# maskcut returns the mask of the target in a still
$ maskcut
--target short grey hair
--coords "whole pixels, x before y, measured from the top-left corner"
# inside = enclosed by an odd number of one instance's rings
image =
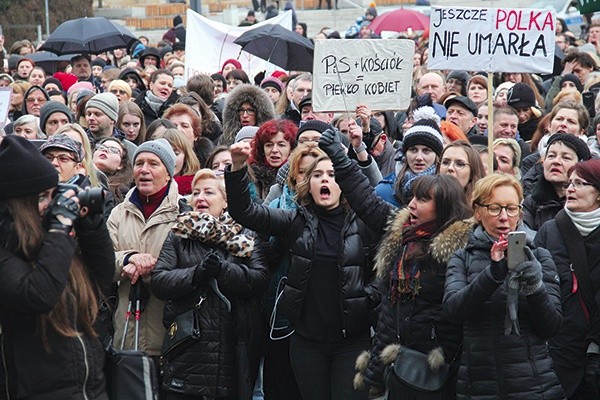
[[[13,130],[20,126],[22,126],[31,123],[35,123],[36,131],[36,138],[39,139],[44,139],[47,137],[46,136],[42,131],[39,125],[40,120],[39,119],[39,118],[30,114],[26,114],[18,118],[13,124]]]

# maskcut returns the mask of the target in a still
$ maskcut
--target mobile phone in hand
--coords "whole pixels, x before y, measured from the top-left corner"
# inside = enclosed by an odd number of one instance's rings
[[[515,231],[508,234],[507,261],[509,270],[513,269],[518,265],[526,260],[525,252],[524,250],[526,243],[526,233],[522,231]]]

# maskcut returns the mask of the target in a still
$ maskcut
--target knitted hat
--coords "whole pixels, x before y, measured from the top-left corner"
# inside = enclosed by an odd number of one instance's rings
[[[107,65],[105,61],[101,58],[100,57],[96,57],[91,63],[92,68],[93,67],[96,66],[99,66],[103,68]]]
[[[441,156],[443,148],[443,138],[439,127],[436,121],[432,119],[421,119],[417,121],[405,132],[403,142],[403,152],[406,153],[410,147],[417,145],[422,145],[427,147],[434,151],[438,157]]]
[[[172,51],[176,51],[178,50],[185,51],[185,42],[175,42],[172,46]]]
[[[69,92],[69,90],[72,86],[76,84],[78,79],[75,75],[67,73],[61,72],[56,72],[53,76],[61,83],[63,90]]]
[[[241,64],[238,60],[234,59],[229,59],[225,61],[222,66],[221,71],[223,71],[224,67],[228,64],[233,64],[236,68],[237,69],[242,69],[242,65]]]
[[[458,70],[454,71],[451,71],[447,76],[447,80],[451,79],[455,79],[459,80],[462,84],[463,90],[465,90],[470,77],[468,73],[466,71],[462,70]]]
[[[73,123],[74,121],[73,117],[70,111],[67,106],[59,102],[55,101],[48,101],[40,108],[40,127],[44,133],[46,129],[45,127],[48,119],[52,114],[57,113],[62,113],[68,117],[69,123]]]
[[[288,77],[288,76],[284,71],[276,70],[270,75],[273,77],[278,79],[283,82],[283,80],[287,79]]]
[[[365,13],[365,15],[370,15],[374,17],[377,17],[378,13],[377,14],[377,9],[374,7],[368,7]]]
[[[311,130],[318,131],[316,132],[322,133],[326,130],[328,129],[332,129],[331,125],[321,121],[317,120],[311,120],[304,122],[300,127],[297,132],[297,141],[303,132]]]
[[[581,93],[583,92],[583,87],[580,80],[579,79],[575,74],[566,74],[561,78],[560,83],[560,87],[562,88],[563,83],[568,81],[574,83],[575,86],[577,90]]]
[[[53,83],[57,85],[59,89],[59,90],[63,91],[64,90],[61,82],[57,79],[53,77],[49,77],[42,83],[42,87],[44,87],[45,88],[47,84]]]
[[[134,162],[137,157],[140,153],[147,152],[155,154],[162,162],[166,168],[170,176],[173,177],[174,173],[176,157],[171,145],[166,139],[162,138],[161,139],[153,140],[145,142],[140,145],[135,152],[134,157]]]
[[[46,150],[55,148],[65,150],[73,154],[77,162],[81,162],[84,158],[84,152],[81,143],[73,139],[65,134],[55,134],[50,137],[46,142],[42,144],[39,149],[40,153],[44,154]]]
[[[74,91],[80,91],[84,90],[93,91],[94,87],[92,83],[88,81],[81,81],[75,83],[71,85],[67,91],[68,95]]]
[[[266,78],[260,83],[260,86],[263,90],[267,87],[271,87],[275,89],[281,93],[284,91],[284,86],[282,82],[277,78],[271,76]]]
[[[478,113],[476,104],[469,98],[464,96],[456,96],[448,98],[444,103],[444,107],[445,106],[447,110],[452,104],[459,104],[463,108],[471,112],[476,117]]]
[[[54,166],[43,157],[34,144],[22,137],[15,135],[9,135],[4,138],[0,144],[0,199],[6,199],[37,194],[54,187],[58,184],[58,173]]]
[[[86,105],[86,110],[89,108],[96,108],[100,110],[105,114],[112,120],[116,122],[118,118],[118,112],[119,106],[117,97],[113,93],[103,93],[97,94],[88,101]]]
[[[255,126],[243,126],[238,132],[235,138],[235,143],[237,143],[243,140],[248,139],[252,139],[255,137],[257,130],[258,132],[259,127]]]
[[[577,155],[579,161],[585,161],[591,159],[591,154],[587,143],[578,137],[572,134],[560,133],[551,135],[548,141],[546,148],[546,155],[548,150],[553,143],[559,141],[574,151]]]
[[[159,53],[162,60],[168,53],[172,53],[174,49],[174,48],[168,45],[165,46],[160,49]]]
[[[520,109],[530,107],[535,107],[536,103],[535,96],[532,88],[528,85],[524,83],[520,82],[517,83],[508,91],[507,104],[511,107],[515,109]]]

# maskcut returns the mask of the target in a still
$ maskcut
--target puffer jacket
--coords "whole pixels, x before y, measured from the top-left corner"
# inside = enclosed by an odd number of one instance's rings
[[[536,231],[546,222],[555,218],[556,214],[563,209],[566,198],[559,198],[556,193],[552,184],[545,180],[543,173],[533,186],[531,194],[524,199],[523,206],[523,222],[532,230]]]
[[[237,110],[245,103],[251,104],[256,110],[255,118],[257,127],[267,121],[275,118],[275,110],[272,102],[264,90],[256,86],[249,84],[244,84],[236,87],[227,95],[223,111],[223,133],[219,139],[219,144],[228,146],[234,143],[236,135],[242,127]]]
[[[81,220],[76,222],[76,240],[60,233],[46,233],[36,263],[32,265],[0,245],[0,270],[2,277],[0,284],[0,319],[2,328],[0,349],[2,354],[0,399],[21,399],[44,400],[64,399],[69,400],[109,400],[105,391],[104,364],[104,350],[98,337],[83,333],[77,337],[66,337],[58,333],[48,323],[46,331],[47,351],[41,338],[39,330],[39,317],[50,312],[55,306],[67,284],[69,271],[73,257],[80,257],[91,283],[99,291],[106,289],[112,280],[114,259],[110,238],[104,222],[100,219],[100,224],[82,226]],[[73,324],[77,327],[77,320],[70,314]]]
[[[504,335],[504,328],[506,313],[506,281],[496,281],[490,272],[492,240],[479,224],[471,235],[467,247],[454,253],[448,264],[446,276],[444,299],[444,314],[449,320],[463,324],[463,343],[457,385],[457,399],[495,400],[500,399],[522,400],[539,399],[551,400],[564,398],[563,390],[552,367],[552,361],[545,341],[557,334],[561,323],[561,310],[560,285],[556,267],[549,252],[542,248],[532,248],[533,254],[542,265],[543,275],[543,285],[541,291],[526,297],[519,294],[518,313],[521,335]]]
[[[251,400],[253,384],[243,386],[245,381],[254,382],[258,366],[259,352],[257,348],[249,349],[250,344],[257,341],[260,329],[252,328],[260,323],[259,299],[267,284],[268,274],[260,248],[256,246],[250,259],[237,258],[221,247],[196,240],[184,239],[170,232],[165,242],[152,275],[151,289],[159,299],[166,300],[163,323],[167,329],[177,316],[194,308],[201,297],[205,298],[197,309],[200,325],[200,338],[184,349],[163,358],[163,386],[167,391],[211,398],[228,397]],[[210,251],[217,251],[222,261],[222,269],[216,280],[216,288],[211,287],[216,278],[208,277],[194,282],[194,274]],[[238,352],[242,349],[252,355],[253,362]],[[250,375],[240,376],[238,371],[244,371]],[[231,311],[227,309],[226,301],[231,303]]]
[[[138,193],[135,187],[129,191],[124,202],[114,208],[108,220],[108,226],[116,256],[115,271],[115,279],[119,280],[118,299],[118,304],[114,319],[115,329],[114,343],[121,343],[124,331],[124,324],[131,286],[130,281],[121,277],[123,267],[130,256],[136,253],[150,253],[153,257],[158,258],[163,244],[180,210],[178,202],[178,191],[176,182],[171,181],[168,193],[162,203],[146,221],[141,210],[133,201],[139,201]],[[140,319],[139,338],[140,349],[152,356],[160,356],[165,331],[162,322],[164,302],[160,300],[150,290],[150,296]],[[134,324],[129,324],[124,348],[132,349],[134,338]],[[145,278],[146,283],[150,282]]]
[[[567,396],[571,396],[583,381],[587,347],[592,342],[600,345],[600,318],[597,313],[600,308],[600,257],[600,231],[597,229],[585,238],[580,235],[570,239],[584,243],[592,289],[596,293],[595,308],[590,310],[590,319],[588,323],[582,304],[582,297],[575,280],[572,268],[572,262],[564,238],[555,219],[543,225],[540,229],[535,239],[535,244],[548,250],[556,264],[561,283],[562,315],[562,325],[558,334],[549,340],[550,354],[553,360],[555,370]]]
[[[252,202],[249,194],[247,168],[232,172],[226,170],[225,177],[230,215],[240,224],[263,235],[274,236],[286,241],[286,248],[290,249],[291,261],[288,276],[280,303],[282,315],[288,318],[292,326],[296,326],[302,314],[305,294],[310,275],[319,219],[310,207],[300,207],[295,210],[269,208]],[[342,230],[342,250],[339,261],[341,297],[340,302],[340,315],[342,323],[342,337],[350,339],[365,336],[371,325],[370,315],[378,301],[376,290],[368,284],[373,276],[368,264],[370,236],[362,227],[362,223],[353,212],[348,212]]]

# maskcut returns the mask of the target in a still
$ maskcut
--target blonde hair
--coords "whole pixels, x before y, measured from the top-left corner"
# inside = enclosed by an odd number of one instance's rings
[[[155,134],[153,138],[157,139],[164,138],[169,142],[174,149],[176,148],[180,150],[184,153],[184,162],[179,175],[189,175],[194,174],[201,168],[200,163],[188,139],[183,132],[177,129],[171,128],[161,133]]]
[[[192,181],[192,190],[198,181],[203,180],[209,180],[211,179],[217,181],[217,186],[226,201],[227,198],[226,190],[224,181],[216,175],[216,173],[212,170],[207,168],[203,168],[196,172]]]
[[[131,98],[132,94],[132,92],[131,88],[129,84],[123,80],[119,79],[112,80],[108,87],[108,91],[110,92],[113,88],[123,90],[127,93],[130,98]]]
[[[474,210],[475,210],[477,206],[489,203],[491,199],[493,190],[498,187],[505,186],[513,187],[516,190],[518,198],[518,204],[521,204],[523,200],[523,190],[520,181],[515,177],[511,175],[494,172],[480,179],[475,185],[473,191],[471,204]]]
[[[552,105],[555,106],[560,102],[569,100],[577,102],[582,104],[582,95],[577,89],[573,88],[566,88],[560,90],[558,94],[554,97],[552,101]]]
[[[69,123],[60,127],[54,134],[63,134],[69,131],[73,131],[77,132],[80,138],[84,152],[84,158],[81,162],[90,181],[92,187],[100,187],[101,185],[97,175],[98,171],[92,161],[93,157],[93,153],[89,139],[87,135],[83,129],[79,124],[73,123]]]
[[[287,183],[290,189],[295,190],[298,183],[297,179],[299,172],[299,168],[301,160],[306,156],[310,156],[316,159],[326,154],[313,142],[305,143],[299,144],[297,148],[293,150],[289,157],[289,171],[288,176]]]

